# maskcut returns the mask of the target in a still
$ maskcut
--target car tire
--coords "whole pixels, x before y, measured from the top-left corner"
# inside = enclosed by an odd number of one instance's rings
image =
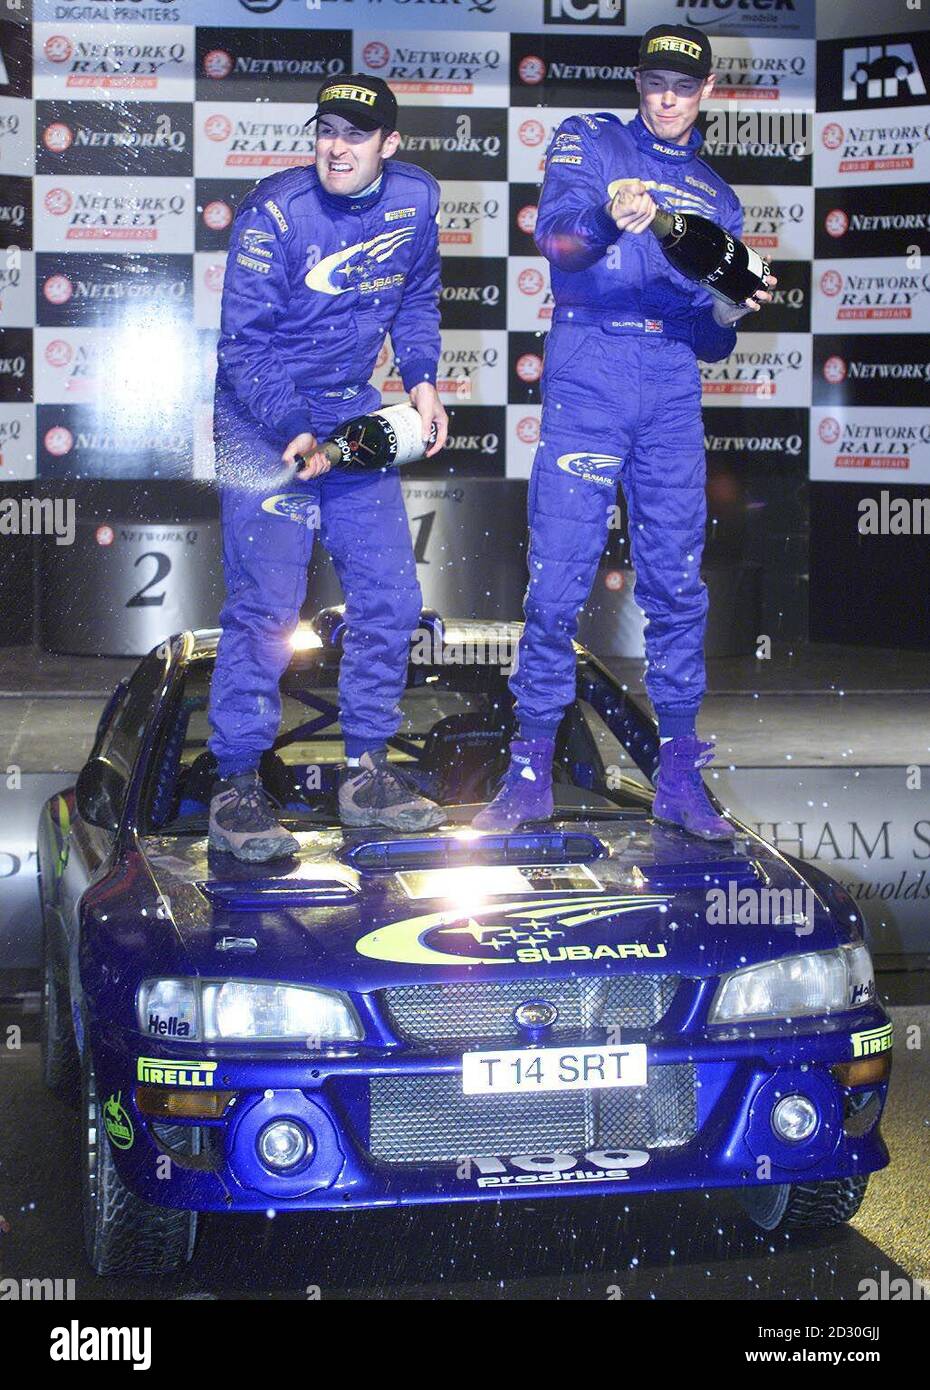
[[[82,1070],[81,1107],[82,1177],[82,1207],[85,1249],[89,1263],[98,1275],[156,1276],[174,1274],[192,1258],[196,1236],[197,1213],[155,1206],[141,1200],[123,1184],[113,1159],[110,1142],[102,1123],[102,1108],[98,1100],[94,1072],[89,1052]]]
[[[44,954],[40,1044],[42,1075],[45,1086],[63,1101],[73,1106],[77,1103],[80,1092],[80,1060],[77,1050],[66,995],[56,978],[52,962],[46,947]]]
[[[766,1231],[834,1227],[849,1221],[857,1212],[866,1194],[868,1175],[855,1175],[837,1179],[807,1183],[777,1184],[739,1189],[737,1194],[743,1208],[755,1224]]]

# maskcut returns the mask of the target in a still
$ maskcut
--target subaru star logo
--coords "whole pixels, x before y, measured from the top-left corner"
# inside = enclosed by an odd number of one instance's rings
[[[517,1025],[524,1028],[535,1029],[550,1027],[558,1017],[558,1009],[548,1001],[542,1000],[530,1000],[518,1006],[514,1011],[514,1019]]]

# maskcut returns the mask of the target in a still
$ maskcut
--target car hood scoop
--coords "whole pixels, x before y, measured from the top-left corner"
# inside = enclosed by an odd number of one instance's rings
[[[605,857],[608,853],[607,847],[594,833],[580,831],[558,830],[541,832],[465,834],[447,834],[418,838],[363,840],[347,848],[341,856],[344,862],[361,871],[396,871],[438,867],[583,863]]]
[[[264,911],[282,908],[321,905],[326,906],[352,903],[358,892],[356,885],[334,878],[318,877],[298,878],[289,877],[247,880],[227,879],[202,881],[194,884],[213,906],[235,911]]]
[[[678,864],[645,863],[641,866],[635,863],[629,872],[629,880],[633,885],[659,892],[674,892],[692,889],[707,889],[712,887],[751,886],[766,881],[767,876],[758,862],[748,859],[733,858],[722,860],[717,859]]]

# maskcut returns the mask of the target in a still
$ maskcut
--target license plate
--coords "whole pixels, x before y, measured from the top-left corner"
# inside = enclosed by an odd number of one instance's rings
[[[476,1095],[487,1094],[541,1092],[563,1090],[586,1090],[647,1084],[647,1048],[642,1043],[624,1046],[547,1048],[465,1053],[463,1057],[463,1093]]]

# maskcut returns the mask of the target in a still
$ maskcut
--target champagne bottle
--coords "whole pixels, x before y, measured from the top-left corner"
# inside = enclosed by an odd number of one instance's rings
[[[765,276],[770,274],[769,264],[760,257],[757,252],[732,236],[722,227],[707,219],[696,215],[670,212],[660,208],[650,226],[669,261],[683,275],[702,284],[718,298],[729,304],[741,305],[759,289],[766,289]]]
[[[333,468],[351,471],[376,471],[391,466],[402,466],[422,459],[427,449],[436,440],[436,427],[434,423],[428,442],[423,444],[421,418],[410,404],[399,404],[352,419],[340,426],[318,449],[329,459]],[[298,469],[307,461],[297,454]]]

